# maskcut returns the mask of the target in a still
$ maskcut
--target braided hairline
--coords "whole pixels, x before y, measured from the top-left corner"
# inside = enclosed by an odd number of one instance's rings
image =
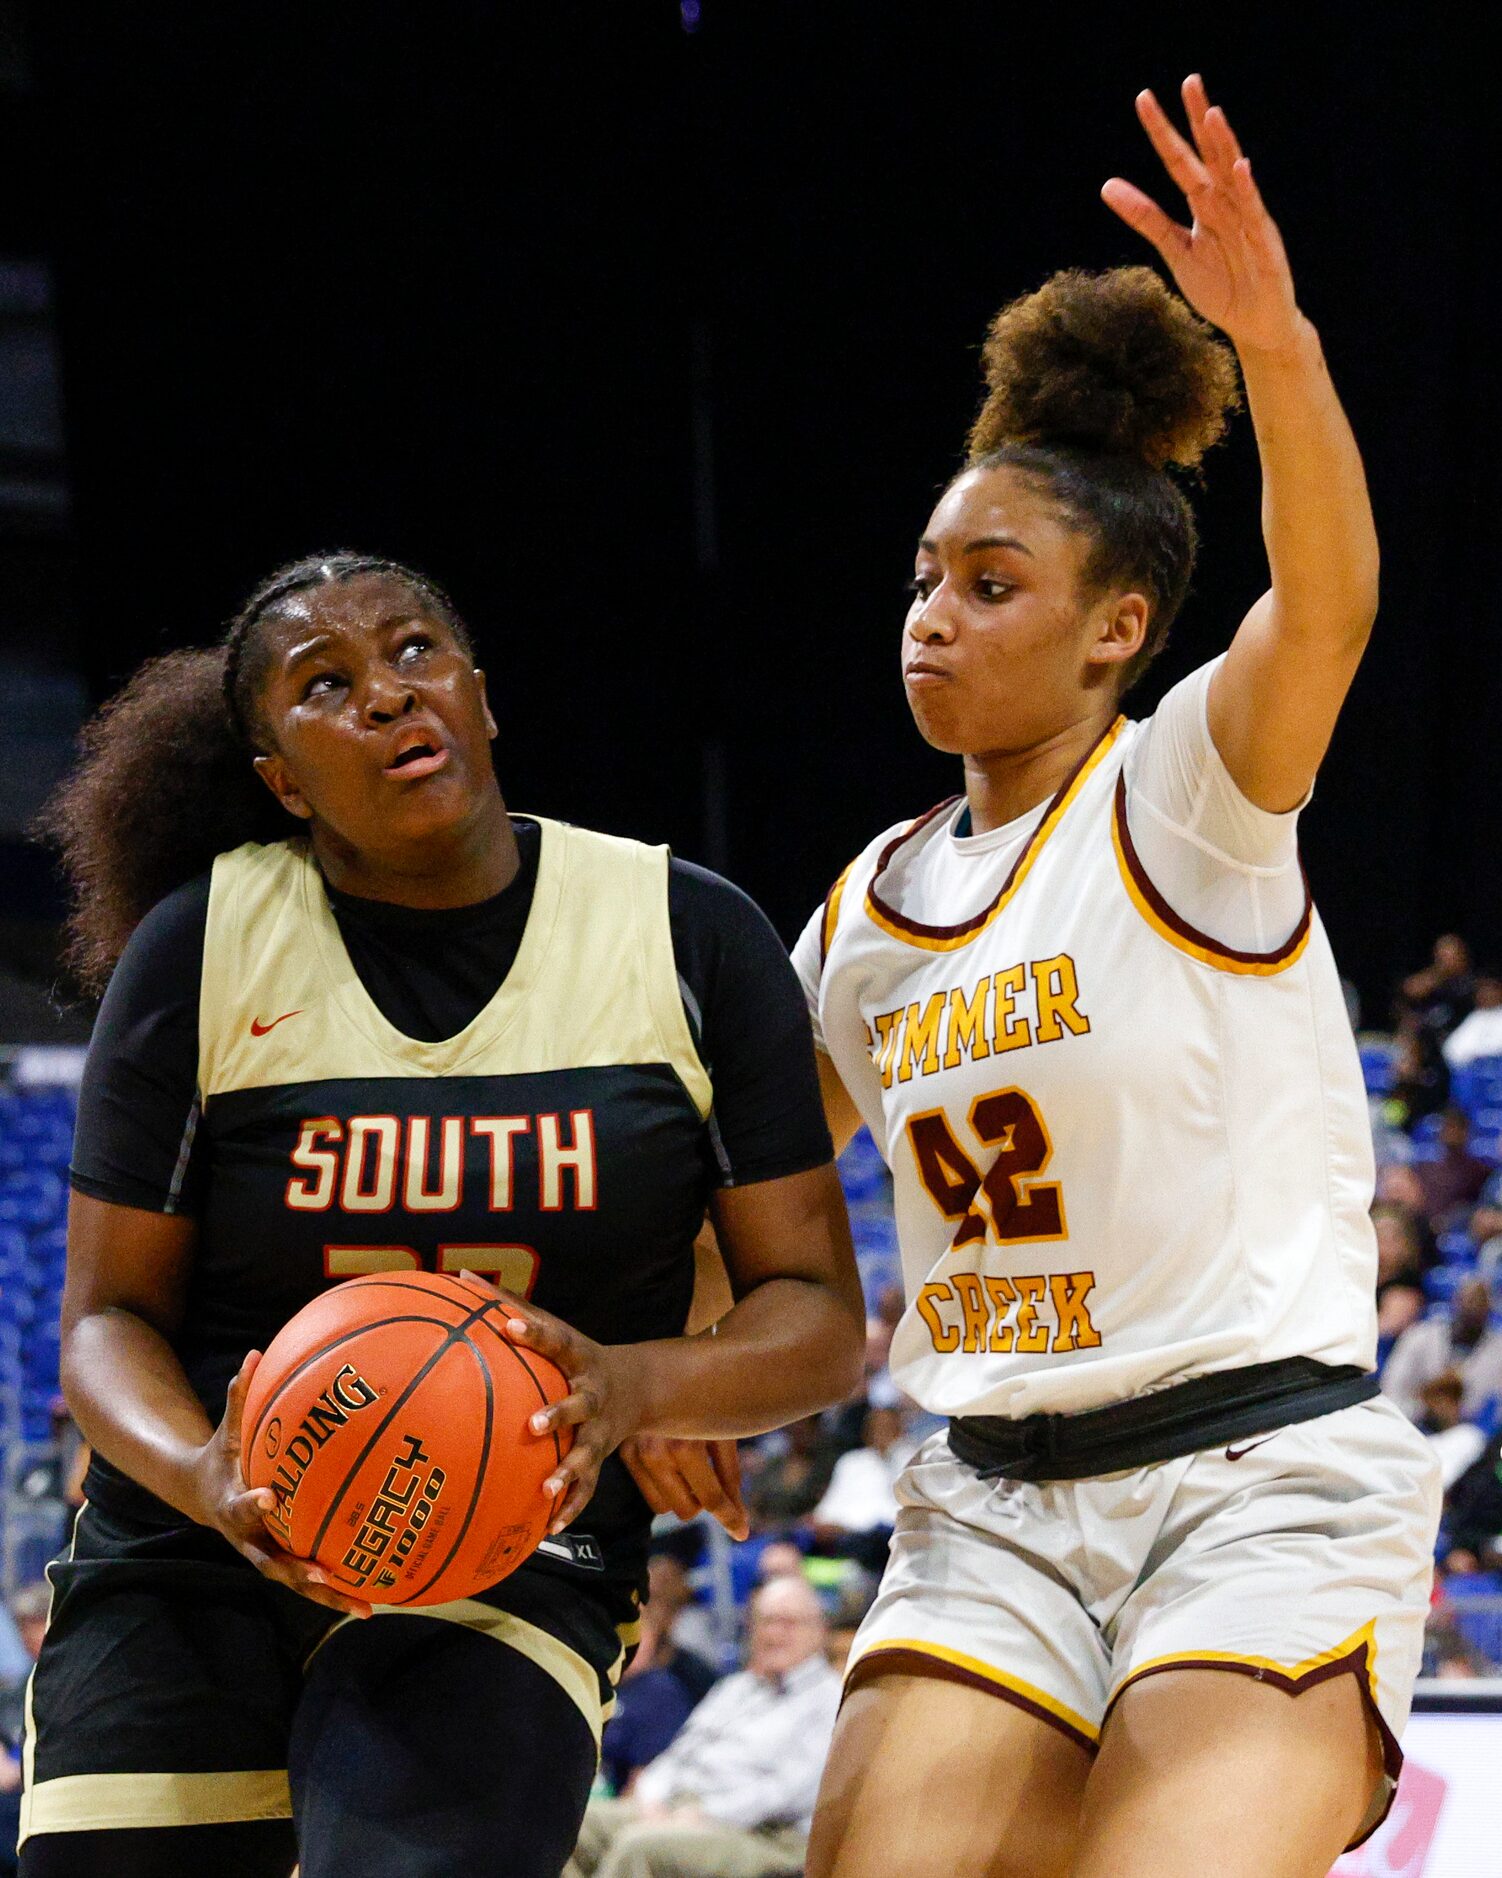
[[[253,630],[294,593],[369,573],[388,574],[397,578],[430,603],[439,616],[456,632],[467,652],[472,650],[469,631],[448,593],[427,575],[389,558],[342,550],[302,558],[276,570],[255,590],[232,621],[224,639],[223,698],[227,717],[238,739],[252,749],[255,745],[245,701],[239,696],[245,649]]]

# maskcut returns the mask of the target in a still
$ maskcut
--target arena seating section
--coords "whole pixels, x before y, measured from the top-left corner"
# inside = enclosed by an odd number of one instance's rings
[[[74,1115],[74,1092],[64,1087],[18,1089],[0,1086],[0,1486],[4,1509],[0,1570],[6,1593],[35,1577],[61,1539],[66,1515],[58,1499],[53,1408],[58,1396],[58,1316],[64,1265],[67,1170]]]

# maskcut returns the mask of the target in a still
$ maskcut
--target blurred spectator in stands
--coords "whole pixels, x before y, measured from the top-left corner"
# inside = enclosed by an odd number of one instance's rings
[[[1443,1053],[1450,1070],[1455,1071],[1481,1058],[1502,1057],[1502,974],[1489,970],[1476,976],[1474,1008],[1443,1042]]]
[[[666,1749],[689,1715],[716,1681],[716,1671],[705,1659],[675,1642],[674,1626],[692,1598],[681,1562],[670,1553],[655,1553],[649,1561],[649,1597],[642,1611],[639,1646],[619,1685],[615,1712],[604,1729],[601,1766],[615,1792],[628,1792],[638,1770]]]
[[[1493,1673],[1492,1668],[1480,1651],[1463,1637],[1450,1619],[1431,1619],[1426,1631],[1426,1651],[1432,1662],[1432,1674],[1436,1679],[1453,1680],[1468,1680],[1486,1677]]]
[[[1428,1438],[1440,1463],[1444,1487],[1448,1488],[1474,1463],[1485,1447],[1486,1437],[1480,1427],[1464,1418],[1462,1412],[1463,1380],[1455,1369],[1447,1369],[1423,1385],[1420,1391],[1420,1410],[1416,1424]]]
[[[810,1416],[791,1424],[766,1446],[747,1487],[746,1500],[754,1531],[783,1528],[801,1521],[818,1503],[828,1486],[837,1454],[819,1416]]]
[[[23,1733],[26,1683],[41,1646],[50,1607],[50,1585],[39,1581],[22,1587],[9,1599],[4,1628],[7,1640],[19,1643],[19,1652],[10,1654],[7,1667],[10,1672],[0,1684],[0,1830],[7,1835],[0,1849],[0,1872],[16,1869],[13,1862],[7,1867],[4,1861],[14,1843],[19,1816],[19,1792],[21,1784],[20,1752]]]
[[[1376,1197],[1379,1202],[1397,1204],[1408,1214],[1421,1272],[1426,1272],[1441,1261],[1435,1236],[1428,1223],[1424,1187],[1415,1164],[1408,1160],[1386,1163],[1378,1170]]]
[[[1426,1028],[1411,1012],[1400,1018],[1395,1037],[1392,1086],[1382,1105],[1382,1119],[1391,1127],[1411,1131],[1416,1122],[1443,1107],[1449,1095],[1449,1073],[1436,1034]]]
[[[1482,1191],[1480,1203],[1472,1214],[1468,1229],[1470,1237],[1477,1246],[1477,1272],[1495,1288],[1502,1275],[1502,1174],[1493,1173]]]
[[[656,1534],[652,1540],[649,1562],[649,1600],[659,1600],[673,1612],[667,1626],[674,1645],[718,1666],[720,1659],[720,1643],[710,1610],[695,1598],[692,1573],[704,1554],[704,1540],[699,1525],[691,1524]]]
[[[888,1371],[892,1338],[904,1312],[905,1303],[901,1285],[887,1284],[879,1294],[875,1313],[867,1321],[866,1371],[867,1381]]]
[[[848,1576],[840,1585],[829,1613],[824,1656],[831,1666],[843,1678],[856,1634],[875,1597],[878,1581],[874,1574],[852,1563]]]
[[[1372,1218],[1378,1249],[1377,1304],[1379,1337],[1388,1343],[1415,1323],[1423,1309],[1423,1268],[1418,1221],[1410,1210],[1397,1202],[1382,1201],[1372,1207]]]
[[[1434,1232],[1445,1230],[1455,1209],[1474,1206],[1493,1171],[1492,1165],[1469,1151],[1469,1121],[1463,1109],[1451,1104],[1443,1111],[1439,1133],[1440,1157],[1436,1160],[1415,1162],[1411,1170],[1423,1190],[1422,1214]]]
[[[1446,1542],[1441,1563],[1447,1572],[1466,1573],[1502,1567],[1502,1450],[1502,1433],[1494,1434],[1475,1463],[1461,1476],[1449,1493],[1441,1529]]]
[[[30,1673],[36,1655],[23,1637],[10,1603],[0,1600],[0,1698],[13,1687],[24,1682]]]
[[[72,1511],[76,1511],[84,1504],[83,1481],[92,1458],[90,1449],[73,1419],[64,1399],[60,1394],[52,1403],[52,1439],[57,1459],[57,1491],[59,1496]]]
[[[749,1616],[747,1668],[717,1684],[695,1710],[672,1745],[638,1775],[631,1798],[590,1801],[568,1878],[789,1878],[801,1871],[807,1833],[839,1701],[840,1678],[824,1659],[825,1619],[818,1595],[803,1578],[781,1577],[754,1593]]]
[[[1415,1016],[1425,1030],[1441,1040],[1452,1032],[1472,1009],[1475,988],[1468,945],[1457,934],[1442,934],[1434,943],[1431,964],[1407,977],[1402,984],[1402,1000],[1407,1012]]]
[[[770,1539],[757,1558],[756,1577],[758,1585],[769,1583],[777,1577],[805,1577],[804,1552],[794,1539],[784,1537]]]
[[[1462,1379],[1462,1414],[1474,1418],[1494,1396],[1502,1396],[1502,1333],[1489,1329],[1491,1298],[1486,1281],[1472,1276],[1458,1287],[1448,1314],[1415,1322],[1400,1336],[1390,1354],[1382,1376],[1382,1390],[1415,1422],[1423,1412],[1422,1391],[1425,1385],[1452,1368]]]
[[[896,1521],[895,1481],[917,1446],[907,1429],[905,1405],[889,1380],[882,1388],[873,1387],[863,1427],[863,1445],[840,1456],[826,1492],[808,1521],[818,1542],[879,1569],[885,1555],[885,1543]]]
[[[39,1580],[19,1588],[10,1599],[10,1608],[17,1630],[31,1663],[38,1657],[47,1626],[51,1600],[51,1586],[45,1581]]]

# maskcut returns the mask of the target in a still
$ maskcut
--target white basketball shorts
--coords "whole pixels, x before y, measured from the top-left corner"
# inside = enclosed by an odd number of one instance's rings
[[[953,1456],[941,1431],[917,1452],[897,1483],[899,1512],[888,1569],[851,1653],[848,1687],[888,1669],[943,1675],[991,1690],[1093,1749],[1112,1705],[1131,1682],[1159,1671],[1200,1665],[1251,1674],[1292,1693],[1342,1672],[1356,1676],[1382,1737],[1386,1774],[1361,1831],[1364,1838],[1385,1817],[1402,1759],[1398,1746],[1420,1665],[1441,1494],[1439,1469],[1425,1440],[1388,1401],[1378,1398],[1281,1431],[1132,1471],[1062,1483],[987,1481]]]

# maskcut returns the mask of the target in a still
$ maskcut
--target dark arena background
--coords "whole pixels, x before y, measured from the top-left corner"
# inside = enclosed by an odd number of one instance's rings
[[[37,1051],[86,1040],[91,1015],[57,978],[58,884],[26,828],[70,758],[79,721],[148,653],[215,638],[252,584],[284,558],[345,544],[413,562],[447,586],[476,631],[501,727],[495,760],[512,806],[669,844],[745,886],[790,942],[835,875],[876,829],[954,792],[958,776],[912,730],[896,665],[914,539],[957,458],[978,397],[977,347],[991,312],[1056,269],[1150,259],[1097,198],[1112,173],[1163,193],[1131,100],[1202,69],[1252,157],[1366,457],[1384,552],[1381,619],[1303,825],[1306,869],[1359,1007],[1375,1107],[1381,1109],[1399,987],[1445,931],[1464,937],[1479,968],[1502,962],[1502,674],[1496,602],[1502,396],[1494,280],[1499,167],[1491,70],[1467,8],[1043,8],[872,0],[642,0],[522,5],[167,7],[0,0],[0,1036],[19,1078],[0,1117],[0,1315],[9,1594],[37,1578],[63,1488],[43,1395],[54,1388],[61,1199],[32,1200],[32,1142],[66,1142],[65,1062]],[[1194,495],[1204,538],[1195,591],[1135,710],[1222,647],[1265,579],[1252,429],[1241,418]],[[1414,1753],[1448,1788],[1452,1816],[1496,1801],[1473,1791],[1474,1736],[1502,1722],[1424,1713]],[[1464,1654],[1478,1688],[1502,1672],[1502,1580],[1483,1585]],[[1400,1870],[1480,1877],[1502,1854],[1454,1834]],[[1471,1091],[1472,1149],[1497,1160],[1502,1082]]]

